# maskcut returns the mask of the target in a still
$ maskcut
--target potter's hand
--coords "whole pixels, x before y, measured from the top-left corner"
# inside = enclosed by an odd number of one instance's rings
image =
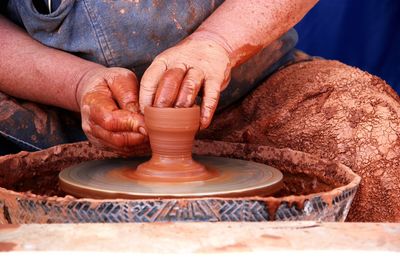
[[[192,106],[199,91],[202,87],[203,92],[200,123],[202,128],[208,127],[215,111],[218,103],[221,91],[225,89],[230,79],[231,65],[228,53],[223,46],[209,38],[197,38],[192,35],[179,44],[159,54],[154,60],[143,76],[140,87],[140,95],[139,100],[142,113],[145,106],[166,107],[188,107]]]
[[[203,99],[201,109],[201,128],[208,127],[218,102],[220,93],[226,86],[230,77],[231,69],[245,62],[294,26],[318,0],[271,0],[267,1],[257,0],[226,0],[187,38],[176,46],[169,49],[157,56],[142,78],[140,90],[140,107],[143,112],[145,106],[155,106],[164,107],[169,106],[184,107],[191,106],[200,88],[203,88]]]
[[[77,91],[77,100],[80,106],[82,121],[82,127],[89,140],[96,145],[105,148],[110,148],[122,154],[129,154],[133,147],[143,142],[146,137],[141,133],[145,133],[143,116],[139,113],[138,98],[138,89],[137,80],[135,74],[127,69],[119,68],[97,68],[86,73],[79,84]]]

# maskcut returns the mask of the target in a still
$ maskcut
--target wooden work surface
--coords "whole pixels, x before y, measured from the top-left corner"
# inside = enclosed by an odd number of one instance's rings
[[[2,251],[89,251],[167,253],[184,253],[203,252],[207,253],[222,252],[251,252],[271,250],[345,250],[349,249],[363,251],[400,251],[400,224],[348,223],[285,222],[265,222],[263,223],[161,223],[129,224],[60,224],[14,225],[0,225],[0,247]]]

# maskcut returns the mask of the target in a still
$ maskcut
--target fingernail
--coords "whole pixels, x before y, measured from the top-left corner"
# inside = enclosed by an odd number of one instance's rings
[[[139,127],[138,130],[140,133],[146,136],[148,135],[147,132],[144,127]]]

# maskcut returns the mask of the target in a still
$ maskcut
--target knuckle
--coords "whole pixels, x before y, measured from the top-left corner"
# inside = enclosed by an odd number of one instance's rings
[[[112,73],[119,74],[134,75],[134,73],[130,70],[125,68],[119,67],[111,67],[109,69],[111,74]]]
[[[111,84],[115,83],[117,79],[125,79],[132,80],[136,82],[137,80],[135,73],[128,69],[123,68],[119,67],[112,67],[108,69],[108,70],[105,74],[105,78],[109,84]]]
[[[193,68],[191,69],[194,74],[195,75],[201,77],[199,76],[204,77],[206,76],[204,70],[201,68]]]
[[[132,80],[136,82],[137,81],[137,77],[136,76],[132,71],[128,70],[127,70],[121,74],[127,78],[127,79]]]
[[[182,62],[177,63],[174,67],[174,68],[179,69],[180,69],[186,72],[189,68],[189,67],[186,63]]]
[[[158,55],[154,58],[152,65],[154,64],[155,65],[164,65],[164,67],[167,67],[168,63],[168,59],[165,55],[165,53],[162,53]]]

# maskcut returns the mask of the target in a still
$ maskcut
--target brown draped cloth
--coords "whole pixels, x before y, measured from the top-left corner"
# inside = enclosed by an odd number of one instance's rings
[[[336,61],[322,60],[314,60],[293,64],[276,72],[241,102],[216,116],[210,128],[200,134],[199,138],[266,145],[282,148],[286,147],[314,154],[327,159],[340,161],[351,168],[362,177],[362,182],[348,217],[348,221],[400,222],[400,98],[391,87],[379,78]]]

